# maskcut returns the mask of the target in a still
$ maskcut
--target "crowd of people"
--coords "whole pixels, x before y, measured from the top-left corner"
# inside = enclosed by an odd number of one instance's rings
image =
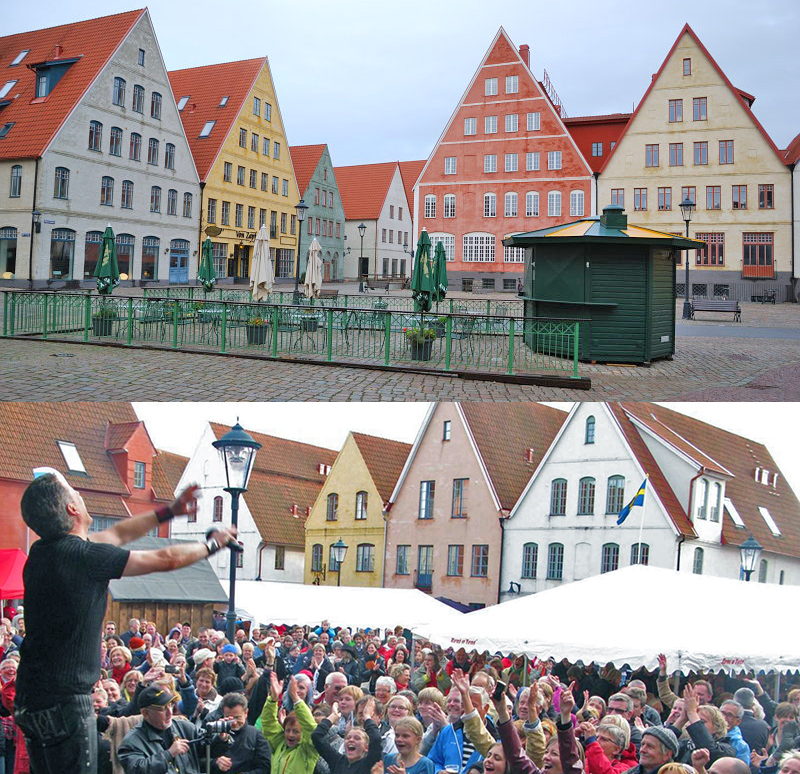
[[[800,774],[800,685],[784,685],[781,697],[771,696],[763,679],[725,674],[693,675],[676,685],[662,656],[657,672],[623,671],[609,665],[527,660],[522,656],[443,650],[412,637],[408,630],[353,630],[324,623],[315,628],[298,626],[240,627],[231,643],[214,627],[194,628],[187,620],[161,632],[154,622],[131,619],[123,632],[109,620],[101,636],[98,658],[102,673],[90,695],[97,720],[98,770],[101,774],[191,774],[203,771],[208,754],[212,772],[260,774],[666,774]],[[4,754],[0,756],[0,774],[25,774],[29,771],[24,739],[13,719],[15,677],[25,631],[23,612],[7,610],[0,629],[0,673]]]

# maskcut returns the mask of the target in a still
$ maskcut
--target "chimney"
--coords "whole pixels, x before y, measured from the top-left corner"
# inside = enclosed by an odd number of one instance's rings
[[[600,223],[604,228],[624,230],[627,226],[627,217],[622,206],[613,204],[607,206],[603,209],[603,213],[600,219]]]
[[[519,47],[519,54],[526,66],[526,67],[530,68],[530,64],[529,45],[524,44]]]
[[[63,48],[60,44],[56,44],[54,48],[54,53],[53,58],[58,60],[61,56],[63,52]]]

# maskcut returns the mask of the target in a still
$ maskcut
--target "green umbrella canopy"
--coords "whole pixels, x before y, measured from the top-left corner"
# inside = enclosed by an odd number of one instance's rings
[[[446,263],[446,255],[443,243],[437,240],[434,253],[433,266],[433,275],[434,293],[433,300],[437,303],[445,298],[448,286]]]
[[[433,267],[431,259],[431,244],[427,231],[423,229],[418,240],[415,253],[416,257],[411,280],[411,289],[416,311],[425,312],[431,309],[434,292],[434,284]]]
[[[95,269],[94,276],[97,280],[97,288],[99,293],[104,294],[110,294],[115,286],[119,283],[120,275],[118,266],[117,255],[114,233],[109,223],[103,234],[101,248],[101,256]]]
[[[213,249],[211,239],[207,237],[203,243],[200,264],[198,270],[198,278],[202,284],[205,292],[209,292],[213,290],[214,284],[217,277],[213,264]]]

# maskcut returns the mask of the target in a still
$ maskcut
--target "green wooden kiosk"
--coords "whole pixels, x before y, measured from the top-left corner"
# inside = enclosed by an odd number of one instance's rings
[[[702,247],[704,243],[663,232],[628,224],[623,208],[617,204],[605,207],[601,217],[592,217],[531,232],[510,235],[503,240],[505,246],[526,247],[526,268],[523,294],[525,317],[580,320],[579,358],[584,361],[648,364],[655,359],[671,357],[675,350],[675,312],[676,254],[678,250]],[[537,350],[540,346],[534,334],[525,332],[525,345]]]

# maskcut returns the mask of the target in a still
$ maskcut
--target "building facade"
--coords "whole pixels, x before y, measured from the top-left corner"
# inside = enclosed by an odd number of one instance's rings
[[[0,186],[0,276],[9,283],[53,288],[91,286],[105,226],[113,227],[123,283],[186,282],[196,275],[196,252],[200,189],[192,157],[179,118],[149,13],[143,10],[2,38],[0,48],[16,53],[5,69],[2,141],[0,145],[0,177],[9,184]]]
[[[308,248],[315,237],[322,246],[323,282],[338,281],[344,279],[345,221],[343,204],[334,173],[328,145],[291,146],[290,150],[301,198],[308,207],[301,243],[300,275],[306,271]]]
[[[564,124],[562,107],[552,88],[549,93],[531,72],[528,45],[517,49],[501,27],[434,148],[415,188],[414,212],[417,231],[426,228],[433,244],[441,240],[445,248],[451,285],[458,290],[515,290],[524,273],[524,251],[501,246],[503,237],[512,232],[530,231],[594,213],[592,171]]]
[[[201,182],[200,242],[208,236],[212,239],[214,264],[219,279],[247,283],[256,233],[262,224],[268,226],[271,256],[277,280],[294,280],[297,248],[297,227],[295,206],[299,201],[299,194],[274,83],[267,57],[250,60],[172,71],[169,76]]]
[[[659,69],[599,176],[599,205],[623,204],[634,223],[683,235],[685,227],[679,206],[686,196],[697,205],[690,224],[691,236],[706,242],[706,248],[689,254],[691,296],[735,298],[749,301],[766,290],[779,289],[779,300],[789,300],[792,268],[792,215],[791,174],[782,153],[778,150],[751,110],[754,97],[733,86],[692,29],[686,25]],[[683,274],[679,266],[679,296],[686,290]]]
[[[410,450],[411,445],[376,437],[350,432],[307,518],[305,532],[305,569],[304,580],[305,584],[382,587],[384,575],[385,529],[385,510],[392,491]],[[341,539],[349,548],[340,567],[332,556],[331,545]]]

